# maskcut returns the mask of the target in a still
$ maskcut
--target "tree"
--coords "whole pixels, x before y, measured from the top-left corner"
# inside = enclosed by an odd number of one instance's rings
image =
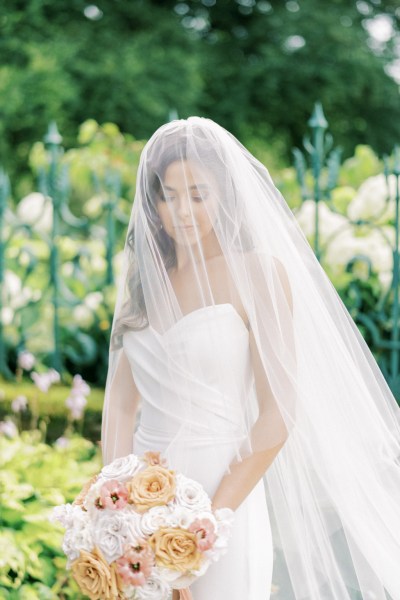
[[[212,114],[215,119],[242,137],[259,136],[282,137],[285,142],[287,159],[292,146],[300,144],[308,117],[316,100],[321,100],[335,140],[343,147],[345,155],[350,155],[358,143],[371,144],[379,152],[390,151],[395,143],[400,141],[400,108],[399,87],[385,71],[385,66],[395,57],[394,48],[398,36],[400,12],[392,2],[334,0],[326,4],[318,0],[279,1],[228,0],[208,1],[186,0],[184,5],[188,7],[182,19],[185,25],[194,29],[202,42],[202,66],[204,89],[198,105],[202,111]],[[372,49],[371,40],[366,27],[366,22],[383,13],[392,18],[393,39]]]
[[[135,2],[119,2],[103,0],[89,7],[84,0],[73,0],[67,3],[57,3],[51,0],[30,0],[24,3],[17,0],[5,0],[0,10],[0,163],[13,175],[24,171],[30,146],[35,141],[43,138],[51,119],[56,121],[67,147],[75,143],[79,124],[91,117],[100,122],[114,122],[124,131],[132,133],[138,139],[147,138],[154,129],[166,121],[178,102],[180,111],[192,114],[202,85],[195,48],[197,42],[179,23],[178,16],[167,7],[158,6],[147,0]]]

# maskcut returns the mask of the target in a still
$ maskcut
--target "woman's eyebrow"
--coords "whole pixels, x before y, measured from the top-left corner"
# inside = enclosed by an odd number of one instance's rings
[[[198,188],[202,187],[203,188],[207,188],[209,187],[208,184],[198,183],[200,184],[197,184],[189,186],[189,189]],[[175,191],[176,191],[175,188],[168,186],[164,185],[163,187],[168,190]]]

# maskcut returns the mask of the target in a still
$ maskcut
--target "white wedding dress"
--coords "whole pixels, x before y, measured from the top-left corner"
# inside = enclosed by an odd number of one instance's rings
[[[183,334],[190,343],[185,345],[196,357],[197,373],[190,372],[190,388],[191,402],[195,397],[196,423],[191,429],[190,440],[185,440],[185,457],[173,443],[165,454],[169,466],[200,482],[212,499],[226,467],[233,458],[233,439],[235,428],[235,412],[240,411],[244,388],[248,394],[254,393],[254,376],[250,361],[249,333],[242,319],[231,303],[204,306],[185,315],[162,334],[150,326],[140,331],[130,331],[124,334],[123,343],[141,399],[141,413],[133,444],[133,452],[140,455],[147,450],[165,450],[182,423],[185,411],[173,409],[178,389],[182,398],[188,375],[184,368],[179,372],[180,361],[185,362],[179,354],[179,340]],[[261,479],[235,512],[234,528],[227,553],[209,567],[208,571],[190,586],[194,600],[266,600],[270,599],[273,561],[272,536],[263,480]],[[217,423],[220,434],[218,449],[215,446],[215,435],[209,444],[207,429],[210,423]],[[178,369],[171,383],[170,373],[166,368],[166,356],[176,363]],[[229,393],[229,415],[226,410],[226,398]],[[185,472],[188,457],[190,468]],[[226,378],[222,370],[226,364]],[[164,400],[157,405],[157,397]]]

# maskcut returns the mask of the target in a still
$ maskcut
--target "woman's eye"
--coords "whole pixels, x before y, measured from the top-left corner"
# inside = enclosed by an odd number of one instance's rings
[[[160,194],[160,197],[162,201],[167,202],[172,201],[176,198],[173,196],[168,196],[164,194]]]
[[[204,191],[205,192],[202,192],[200,196],[193,196],[193,199],[196,201],[200,201],[204,200],[208,198],[208,192]]]

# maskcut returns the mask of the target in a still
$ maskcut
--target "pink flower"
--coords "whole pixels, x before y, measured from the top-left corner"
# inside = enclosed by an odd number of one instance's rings
[[[32,369],[35,363],[35,358],[33,354],[25,350],[18,354],[18,360],[17,358],[18,366],[24,370],[28,371]]]
[[[73,382],[70,394],[65,403],[67,407],[71,412],[72,419],[77,420],[81,419],[83,414],[84,409],[87,403],[86,395],[90,394],[90,388],[88,385],[79,374],[78,374],[73,377]]]
[[[99,495],[100,503],[103,508],[109,508],[113,510],[116,510],[124,508],[128,502],[129,494],[128,488],[123,484],[120,483],[116,480],[109,480],[101,486]]]
[[[206,518],[201,519],[197,519],[189,526],[188,530],[191,532],[196,534],[197,540],[197,546],[200,551],[204,551],[210,549],[213,545],[216,539],[215,528],[212,522]]]
[[[6,436],[6,437],[13,438],[17,437],[18,433],[18,430],[14,422],[10,420],[6,420],[4,421],[0,421],[0,434],[2,434]]]
[[[135,546],[130,547],[125,551],[124,555],[116,560],[116,568],[124,583],[128,585],[140,586],[145,584],[147,579],[150,575],[154,564],[154,555],[148,544],[143,540],[139,539]]]
[[[27,406],[27,400],[26,396],[22,395],[18,395],[20,396],[15,397],[11,404],[11,409],[12,407],[13,412],[17,413],[26,410]]]
[[[67,408],[71,411],[71,415],[73,419],[77,420],[81,418],[83,414],[83,410],[87,403],[87,399],[83,395],[74,393],[74,390],[72,390],[71,395],[66,399],[65,404]]]
[[[55,383],[60,381],[61,377],[59,372],[52,368],[47,372],[47,374],[49,379],[51,383]]]
[[[66,448],[70,445],[70,441],[67,437],[63,436],[60,436],[55,442],[55,446],[59,448]]]
[[[77,374],[73,377],[73,383],[72,385],[73,389],[73,393],[75,394],[84,396],[89,395],[90,391],[90,386],[83,379],[81,375]]]
[[[31,373],[31,377],[35,384],[38,389],[43,392],[47,392],[50,386],[51,386],[52,380],[51,376],[49,377],[48,373],[40,373],[40,374],[35,371]]]
[[[167,467],[167,462],[166,458],[161,457],[161,453],[158,451],[146,451],[143,456],[143,459],[150,465],[160,465],[166,467]]]

